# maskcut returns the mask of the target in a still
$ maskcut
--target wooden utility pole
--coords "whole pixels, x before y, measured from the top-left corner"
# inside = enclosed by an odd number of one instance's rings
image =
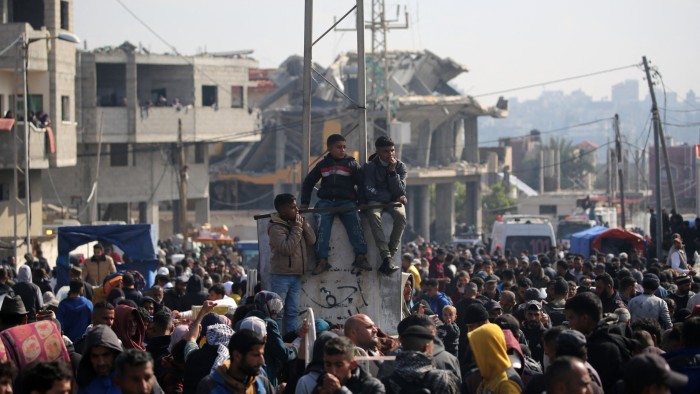
[[[652,100],[652,113],[653,121],[655,158],[654,162],[655,170],[655,187],[656,205],[655,209],[656,221],[655,232],[656,256],[659,260],[662,260],[663,254],[662,240],[663,236],[662,217],[661,213],[662,209],[661,197],[660,154],[660,120],[653,87],[653,83],[651,79],[650,70],[645,56],[643,56],[643,63]],[[667,176],[669,182],[671,182],[670,176]],[[666,170],[669,170],[668,165]]]
[[[663,156],[665,169],[667,177],[667,182],[669,190],[669,195],[671,202],[672,210],[677,213],[677,206],[674,186],[668,156],[662,124],[659,114],[655,93],[653,86],[653,82],[651,78],[651,74],[646,57],[644,55],[643,59],[643,63],[650,92],[652,103],[652,108],[653,126],[655,131],[659,136],[659,141],[661,149],[661,153]],[[656,176],[660,176],[658,172]]]
[[[625,192],[624,188],[623,167],[623,155],[621,146],[622,142],[621,139],[621,135],[619,125],[619,118],[618,114],[615,114],[614,119],[614,126],[616,138],[615,142],[616,150],[618,172],[619,188],[619,192],[621,212],[621,218],[620,227],[624,229],[626,228],[626,223],[625,218],[626,214],[625,207]]]
[[[180,225],[184,243],[187,244],[187,231],[188,227],[187,214],[187,172],[188,168],[186,162],[186,157],[185,148],[182,139],[182,124],[181,119],[178,119],[178,141],[179,155],[180,177],[180,186],[179,190],[180,198]]]

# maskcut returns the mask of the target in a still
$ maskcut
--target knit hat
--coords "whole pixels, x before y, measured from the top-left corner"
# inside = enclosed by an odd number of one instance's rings
[[[488,312],[484,306],[480,303],[475,303],[468,306],[465,311],[465,324],[474,324],[483,322],[488,320],[489,317]]]
[[[400,335],[401,338],[414,337],[426,339],[430,340],[434,339],[432,332],[429,328],[419,325],[412,325],[405,329]]]

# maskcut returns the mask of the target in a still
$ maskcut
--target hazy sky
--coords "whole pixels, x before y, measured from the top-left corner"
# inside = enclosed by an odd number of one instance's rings
[[[700,0],[671,0],[663,2],[648,0],[499,0],[402,0],[387,2],[388,15],[395,16],[397,5],[405,6],[409,14],[409,29],[391,31],[387,40],[391,50],[429,50],[443,57],[449,57],[471,70],[456,80],[457,87],[472,96],[640,63],[643,54],[659,69],[668,89],[683,96],[691,89],[700,94],[700,22]],[[194,54],[205,49],[209,52],[252,49],[261,67],[276,67],[290,55],[303,55],[304,0],[120,0],[154,31],[183,54]],[[75,31],[91,49],[106,45],[118,45],[127,40],[156,52],[168,52],[168,46],[142,25],[115,0],[75,0]],[[610,96],[610,85],[626,79],[640,80],[641,98],[647,94],[642,69],[629,68],[621,71],[504,94],[509,97],[535,98],[544,90],[562,90],[569,92],[578,88],[597,99]],[[314,47],[313,61],[328,66],[340,52],[355,51],[355,32],[331,32]],[[356,3],[351,0],[316,0],[314,6],[314,38],[332,25],[334,17],[341,17]],[[483,96],[479,100],[488,105],[495,103],[496,96]],[[365,16],[369,20],[371,1],[365,1]],[[354,14],[343,26],[354,27]],[[369,52],[371,35],[366,31],[366,44]]]

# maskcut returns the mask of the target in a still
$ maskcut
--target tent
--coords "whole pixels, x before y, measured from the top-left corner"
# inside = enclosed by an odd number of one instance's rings
[[[155,275],[155,271],[158,265],[157,226],[150,224],[141,224],[127,225],[115,224],[117,225],[73,226],[58,227],[58,255],[56,264],[57,280],[58,287],[68,284],[70,267],[69,253],[79,246],[92,241],[106,242],[117,246],[127,254],[132,261],[126,268],[138,270],[144,277],[147,287],[152,286]]]
[[[631,232],[621,228],[613,228],[598,235],[592,242],[591,247],[601,253],[606,254],[610,253],[617,255],[622,252],[630,253],[634,248],[639,256],[643,256],[646,246],[646,242],[641,235]]]
[[[603,226],[594,226],[594,227],[575,233],[571,235],[570,244],[570,252],[575,253],[582,254],[586,259],[590,256],[591,246],[592,241],[600,234],[610,229]]]

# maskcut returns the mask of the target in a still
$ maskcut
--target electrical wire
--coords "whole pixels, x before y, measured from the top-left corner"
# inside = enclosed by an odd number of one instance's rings
[[[543,82],[522,86],[513,88],[490,92],[471,95],[469,96],[475,98],[494,95],[522,90],[569,81],[599,75],[631,68],[639,68],[642,63],[636,63],[630,65],[618,67],[569,77]]]

